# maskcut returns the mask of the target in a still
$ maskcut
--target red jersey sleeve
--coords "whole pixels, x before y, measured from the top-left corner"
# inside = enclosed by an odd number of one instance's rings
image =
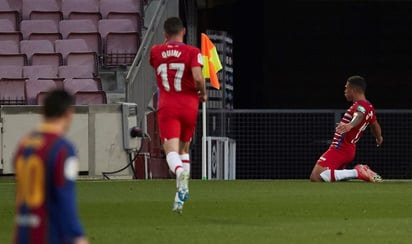
[[[201,53],[199,49],[197,48],[193,48],[192,54],[193,52],[193,54],[191,62],[191,67],[203,67],[203,58]]]

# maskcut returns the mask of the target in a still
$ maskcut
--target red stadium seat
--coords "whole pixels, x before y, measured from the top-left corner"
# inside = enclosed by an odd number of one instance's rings
[[[0,10],[0,19],[11,21],[10,22],[13,29],[14,31],[19,30],[20,15],[18,11],[14,10]]]
[[[93,78],[96,76],[95,75],[91,69],[89,67],[81,65],[62,65],[64,66],[59,66],[58,73],[59,77],[64,78]]]
[[[103,19],[99,21],[99,31],[101,35],[103,44],[103,65],[109,67],[114,66],[125,65],[129,65],[133,62],[134,56],[135,56],[140,45],[140,41],[139,34],[136,27],[132,21],[124,19]]]
[[[13,32],[17,31],[16,29],[16,25],[12,23],[13,22],[8,19],[4,19],[0,18],[0,32]],[[1,15],[0,13],[0,17],[2,17]]]
[[[4,41],[7,40],[15,42],[17,45],[23,38],[22,33],[19,31],[15,31],[17,32],[0,32],[0,41]]]
[[[85,40],[81,39],[65,39],[61,40],[55,40],[55,51],[62,54],[63,60],[63,64],[68,65],[83,65],[90,68],[93,73],[97,74],[98,64],[98,60],[97,55],[87,44]]]
[[[30,65],[46,65],[59,66],[63,64],[63,59],[60,53],[34,53],[31,60]]]
[[[22,5],[22,16],[23,20],[36,20],[43,19],[52,20],[57,23],[63,19],[63,15],[61,11],[61,0],[23,0]]]
[[[98,32],[98,27],[92,20],[86,19],[79,19],[75,20],[68,19],[60,21],[59,26],[60,33],[62,34],[63,39],[67,39],[68,35],[71,33],[91,33]]]
[[[22,40],[20,43],[20,52],[26,55],[30,65],[53,65],[58,66],[62,65],[62,58],[61,54],[55,52],[53,43],[47,40]]]
[[[140,40],[137,33],[109,33],[106,38],[106,44],[104,52],[104,66],[114,66],[125,65],[123,66],[131,65],[137,52],[140,45]]]
[[[22,33],[23,37],[23,39],[32,39],[30,40],[36,39],[36,40],[40,39],[44,39],[49,40],[53,42],[58,39],[62,39],[62,37],[59,31],[59,28],[58,23],[52,20],[45,19],[41,20],[22,20],[20,24],[20,29]]]
[[[63,15],[65,19],[88,19],[92,21],[97,25],[98,21],[102,18],[99,7],[99,0],[64,0],[62,3],[62,9]]]
[[[0,54],[10,54],[19,53],[19,44],[13,41],[7,40],[3,40],[5,41],[0,41]]]
[[[49,80],[53,80],[55,83],[57,88],[62,89],[63,89],[63,84],[64,78],[56,77],[54,78],[39,78],[36,80],[42,80],[44,79]]]
[[[88,46],[85,40],[81,39],[64,39],[60,40],[56,40],[54,43],[55,51],[62,54],[62,56],[65,63],[69,54],[70,53],[89,52],[93,51]]]
[[[62,35],[63,39],[83,39],[91,50],[99,54],[101,53],[101,37],[98,31],[97,23],[89,19],[71,19],[67,20],[62,20],[59,25],[60,31]]]
[[[47,40],[23,40],[21,41],[20,42],[20,51],[25,54],[27,55],[28,59],[31,59],[32,55],[36,53],[54,53],[54,44]]]
[[[68,78],[63,81],[63,88],[73,95],[77,92],[80,91],[103,91],[101,81],[99,78]]]
[[[25,94],[25,80],[27,79],[5,79],[5,78],[0,80],[0,105],[25,105],[27,104],[27,100]]]
[[[25,84],[25,88],[27,103],[29,105],[37,105],[37,95],[41,92],[46,92],[57,87],[56,83],[52,80],[46,79],[35,79],[37,80],[28,79]]]
[[[72,52],[67,55],[66,62],[65,64],[68,66],[82,66],[88,69],[93,75],[94,76],[98,76],[98,60],[97,56],[95,52]]]
[[[138,31],[137,26],[133,24],[133,22],[129,20],[125,19],[103,19],[99,21],[98,28],[102,38],[105,39],[109,32],[110,33],[128,33],[133,32],[137,33]]]
[[[21,12],[22,8],[22,0],[0,0],[0,11],[7,11],[11,10],[19,12]]]
[[[107,104],[107,97],[105,92],[103,91],[79,91],[74,94],[75,104],[78,105],[101,104]]]
[[[58,77],[58,66],[52,65],[31,65],[29,66],[23,66],[23,77],[29,79],[49,78],[53,78]]]
[[[100,10],[103,19],[127,19],[131,20],[133,24],[137,29],[141,30],[142,16],[142,5],[141,1],[137,0],[118,0],[114,1],[110,0],[100,0]]]
[[[48,91],[42,91],[38,93],[36,97],[36,104],[38,105],[42,105],[44,104],[44,100],[48,93]]]
[[[5,41],[0,41],[0,65],[17,65],[22,66],[26,64],[27,64],[27,59],[26,55],[20,53],[19,47],[17,43],[15,41],[7,40],[3,40]]]
[[[22,78],[22,66],[14,65],[0,65],[0,79],[7,78]]]
[[[68,35],[67,39],[83,39],[86,43],[90,50],[96,53],[97,56],[101,56],[102,52],[102,40],[100,35],[101,34],[97,32],[83,33],[77,33],[73,32]]]
[[[13,54],[0,54],[0,65],[10,65],[23,66],[28,64],[27,58],[25,54],[17,53]]]

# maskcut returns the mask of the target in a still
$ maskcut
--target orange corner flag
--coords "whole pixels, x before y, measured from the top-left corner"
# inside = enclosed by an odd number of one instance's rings
[[[220,89],[220,84],[217,76],[217,72],[221,70],[222,66],[215,46],[214,45],[210,40],[206,34],[202,33],[201,34],[201,51],[203,58],[204,63],[202,68],[203,76],[210,79],[211,86],[217,89]]]

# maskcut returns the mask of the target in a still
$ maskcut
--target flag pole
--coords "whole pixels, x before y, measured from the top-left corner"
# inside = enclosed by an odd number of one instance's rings
[[[217,89],[220,89],[219,81],[216,73],[223,68],[222,67],[215,45],[209,40],[207,35],[201,32],[201,52],[204,62],[202,69],[202,71],[204,78],[209,78],[209,82],[211,83],[211,86]],[[202,107],[202,113],[203,117],[202,119],[203,125],[202,148],[202,180],[207,180],[207,154],[206,121],[206,104],[207,103],[203,102]]]
[[[206,137],[206,102],[202,102],[202,129],[203,127],[202,136],[202,180],[207,180],[207,156],[206,158],[207,151],[207,147],[206,142],[207,144]]]

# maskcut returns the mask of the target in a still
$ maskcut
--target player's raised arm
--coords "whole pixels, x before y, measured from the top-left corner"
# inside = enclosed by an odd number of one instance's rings
[[[377,120],[374,121],[374,122],[370,124],[371,133],[376,139],[377,146],[379,146],[383,143],[383,139],[382,134],[381,127]]]

